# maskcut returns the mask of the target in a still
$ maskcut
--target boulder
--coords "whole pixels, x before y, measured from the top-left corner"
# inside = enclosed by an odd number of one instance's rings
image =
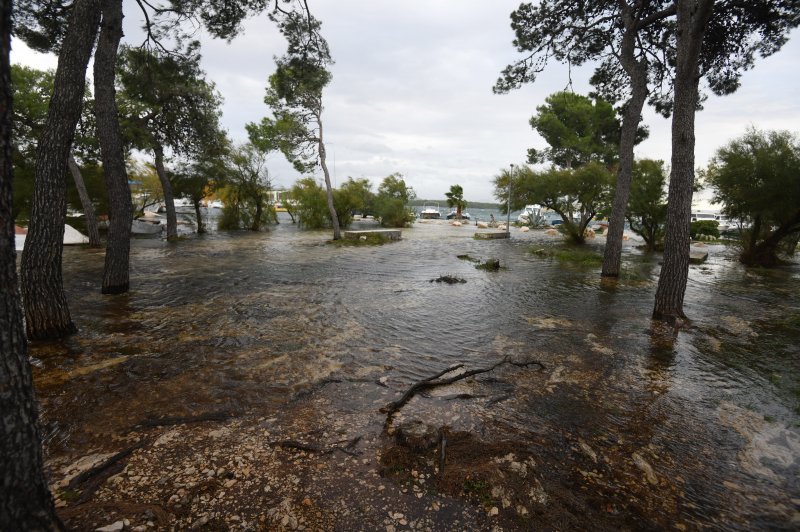
[[[429,450],[437,446],[439,442],[439,432],[438,428],[427,424],[419,420],[410,420],[404,422],[397,427],[396,437],[399,444],[417,452]]]

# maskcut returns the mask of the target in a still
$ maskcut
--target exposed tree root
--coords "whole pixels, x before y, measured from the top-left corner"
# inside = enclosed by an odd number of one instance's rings
[[[117,453],[98,465],[81,473],[69,481],[68,489],[74,489],[90,479],[108,471],[113,466],[122,460],[126,458],[136,450],[142,448],[147,442],[147,440],[141,440],[135,444]]]
[[[384,427],[388,427],[391,422],[392,417],[412,398],[421,391],[440,386],[445,386],[476,375],[490,372],[500,366],[507,364],[513,365],[517,367],[526,367],[537,364],[540,368],[545,369],[544,365],[538,361],[516,362],[505,358],[490,367],[468,370],[448,378],[440,378],[449,373],[462,368],[464,364],[457,364],[446,369],[437,374],[422,380],[412,385],[399,400],[389,403],[380,409],[380,412],[387,414],[387,418]]]

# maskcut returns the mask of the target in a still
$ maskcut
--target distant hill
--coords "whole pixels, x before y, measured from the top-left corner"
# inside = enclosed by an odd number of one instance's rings
[[[429,200],[427,199],[416,199],[409,202],[409,206],[415,207],[438,203],[444,209],[447,205],[446,199]],[[499,204],[487,202],[476,202],[468,201],[468,208],[481,209],[486,209],[495,210],[500,208]]]

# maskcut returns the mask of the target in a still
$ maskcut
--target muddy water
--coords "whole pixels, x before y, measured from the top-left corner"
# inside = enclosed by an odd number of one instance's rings
[[[124,438],[127,433],[153,420],[216,413],[234,416],[271,416],[328,382],[337,382],[333,402],[343,412],[372,412],[379,431],[381,393],[395,398],[412,383],[454,364],[481,368],[505,358],[542,361],[546,369],[505,367],[475,382],[462,383],[412,401],[401,415],[473,434],[482,441],[514,439],[538,461],[544,503],[591,521],[632,527],[793,528],[800,524],[800,269],[796,265],[769,272],[749,272],[737,265],[728,249],[711,245],[709,263],[691,268],[685,311],[693,320],[690,330],[653,334],[650,319],[659,258],[642,256],[631,245],[625,249],[625,276],[615,284],[601,283],[597,270],[531,255],[530,248],[558,241],[544,232],[514,233],[512,240],[472,240],[473,228],[428,221],[403,232],[403,241],[377,247],[337,247],[327,244],[328,233],[304,232],[285,222],[266,233],[217,233],[172,244],[150,239],[133,241],[131,293],[112,297],[99,295],[103,263],[102,251],[65,248],[64,281],[79,334],[59,343],[31,345],[48,457],[79,456]],[[485,273],[456,256],[467,254],[476,259],[499,258],[504,269]],[[445,273],[468,282],[451,286],[429,281]],[[356,383],[381,383],[366,390]]]

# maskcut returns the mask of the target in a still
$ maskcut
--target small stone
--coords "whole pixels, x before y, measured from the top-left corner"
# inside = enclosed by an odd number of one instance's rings
[[[493,507],[489,510],[488,515],[491,516],[496,516],[499,514],[499,510],[497,507]]]
[[[209,517],[207,516],[203,516],[198,519],[191,524],[190,529],[198,529],[206,525],[209,521]]]
[[[124,529],[125,525],[123,519],[113,523],[106,526],[95,529],[96,532],[119,532]]]
[[[391,525],[386,525],[386,532],[395,532],[396,530],[394,526],[390,524]]]

